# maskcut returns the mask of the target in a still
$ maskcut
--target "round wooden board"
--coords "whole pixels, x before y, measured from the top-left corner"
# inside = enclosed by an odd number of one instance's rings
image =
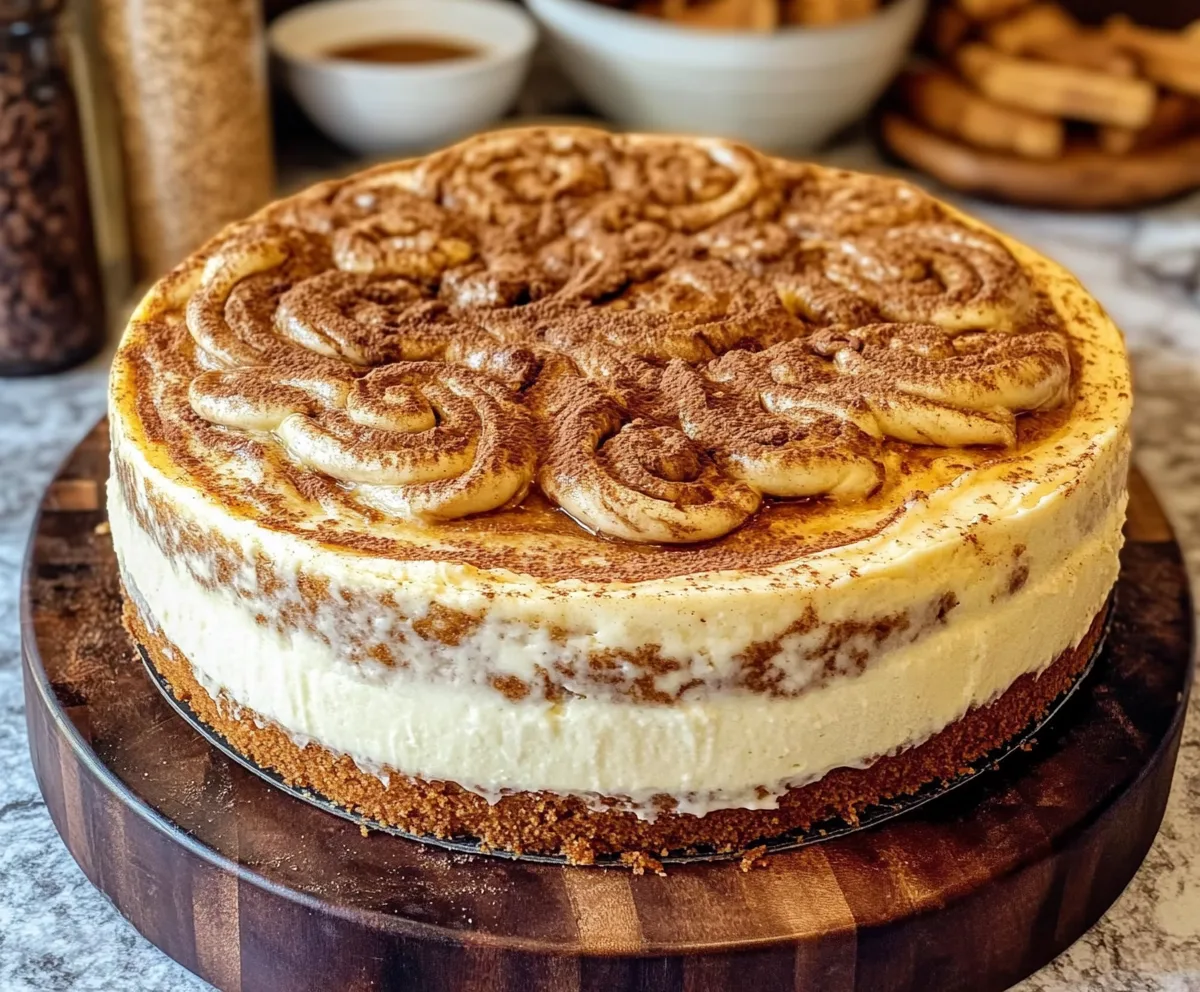
[[[1131,879],[1154,837],[1166,806],[1190,678],[1191,611],[1180,553],[1153,495],[1135,474],[1114,623],[1096,668],[1031,749],[950,794],[880,827],[770,857],[747,873],[734,861],[673,866],[666,878],[619,869],[570,868],[454,853],[384,834],[363,835],[356,826],[278,791],[209,746],[178,717],[154,688],[120,627],[117,574],[103,508],[108,433],[102,424],[82,443],[49,489],[35,530],[21,596],[28,725],[33,761],[50,813],[67,847],[87,875],[138,929],[173,958],[224,990],[418,990],[432,992],[623,990],[811,989],[822,992],[1003,989],[1052,959],[1097,919]]]
[[[1200,186],[1200,134],[1170,144],[1122,156],[1109,155],[1095,149],[1071,148],[1059,159],[1043,161],[981,150],[929,130],[898,113],[888,113],[881,122],[881,139],[887,148],[905,162],[925,172],[947,186],[966,193],[1028,206],[1081,210],[1127,208],[1165,200]]]

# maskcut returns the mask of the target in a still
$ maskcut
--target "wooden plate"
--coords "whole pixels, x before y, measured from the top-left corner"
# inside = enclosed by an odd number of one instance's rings
[[[1200,187],[1200,134],[1167,145],[1122,156],[1109,155],[1095,149],[1071,148],[1059,160],[1041,161],[981,150],[929,130],[898,113],[887,113],[881,123],[881,137],[887,148],[901,159],[952,188],[962,192],[1024,205],[1068,209],[1098,209],[1125,208],[1161,201]]]
[[[512,861],[451,852],[360,828],[275,789],[207,744],[161,699],[120,628],[117,574],[102,507],[108,434],[102,424],[79,447],[48,491],[32,542],[21,596],[27,716],[34,764],[52,819],[83,871],[142,933],[179,962],[224,990],[408,989],[439,992],[781,989],[972,992],[1004,989],[1060,953],[1104,912],[1137,869],[1157,830],[1167,799],[1189,684],[1191,616],[1181,554],[1152,495],[1135,475],[1114,621],[1096,668],[1031,749],[942,798],[870,830],[770,856],[764,866],[744,873],[735,861],[673,866],[666,877]]]

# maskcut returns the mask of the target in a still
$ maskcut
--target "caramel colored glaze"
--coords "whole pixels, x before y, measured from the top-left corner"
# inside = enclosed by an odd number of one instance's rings
[[[325,58],[387,64],[419,64],[468,58],[479,54],[480,48],[452,40],[436,38],[412,38],[375,39],[371,41],[338,46],[323,52]]]
[[[1098,614],[1078,646],[1062,653],[1043,673],[1022,675],[997,701],[976,709],[917,747],[880,759],[865,769],[837,768],[817,782],[786,792],[775,810],[721,809],[701,817],[670,812],[671,801],[664,798],[663,810],[652,823],[616,808],[598,811],[574,797],[543,793],[514,793],[493,804],[453,783],[416,780],[389,769],[389,784],[359,770],[352,759],[310,743],[301,749],[276,725],[251,712],[214,699],[198,684],[187,661],[126,598],[124,615],[127,628],[180,699],[243,754],[281,775],[292,786],[313,789],[348,809],[408,832],[445,838],[472,837],[491,847],[523,853],[562,854],[575,863],[591,863],[599,854],[638,852],[651,856],[699,847],[738,852],[760,841],[837,817],[854,822],[860,810],[887,799],[915,792],[929,782],[950,779],[971,770],[971,764],[1013,738],[1040,716],[1086,666],[1102,632],[1104,611]],[[619,797],[606,801],[619,808]]]
[[[422,160],[385,166],[293,196],[230,228],[154,288],[135,316],[120,350],[114,402],[154,467],[240,517],[348,552],[395,559],[454,562],[551,579],[628,582],[732,569],[759,571],[871,536],[963,472],[1009,463],[1016,478],[1031,452],[1043,457],[1084,399],[1074,394],[1078,358],[1035,273],[1025,272],[996,238],[961,221],[906,183],[772,160],[737,145],[556,129],[486,135]],[[942,418],[928,444],[905,441],[912,418]],[[1023,400],[1004,405],[1016,373]]]

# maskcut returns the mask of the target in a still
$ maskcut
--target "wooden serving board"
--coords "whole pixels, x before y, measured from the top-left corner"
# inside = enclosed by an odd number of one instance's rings
[[[424,992],[756,990],[991,992],[1005,988],[1057,955],[1100,917],[1133,875],[1156,834],[1168,795],[1190,680],[1191,616],[1181,555],[1154,497],[1135,475],[1114,625],[1095,669],[1030,749],[955,791],[880,827],[770,857],[747,873],[734,861],[673,866],[665,878],[618,869],[573,868],[454,853],[389,835],[373,834],[278,791],[209,746],[161,699],[120,628],[117,574],[103,508],[108,433],[101,423],[78,448],[44,497],[21,593],[28,726],[33,760],[51,816],[74,859],[135,927],[177,961],[224,990],[420,990]]]
[[[927,173],[945,185],[961,192],[1028,206],[1078,210],[1127,208],[1162,201],[1200,187],[1200,134],[1162,146],[1119,156],[1088,148],[1071,148],[1059,159],[1042,161],[978,149],[933,131],[898,113],[887,113],[881,121],[881,138],[886,147],[903,161]]]

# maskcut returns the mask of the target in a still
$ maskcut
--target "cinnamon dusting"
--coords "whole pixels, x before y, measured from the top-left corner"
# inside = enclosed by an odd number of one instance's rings
[[[319,537],[371,554],[425,557],[430,548],[387,536],[406,518],[450,538],[447,558],[534,571],[588,569],[568,547],[597,542],[571,520],[549,514],[555,502],[593,531],[652,546],[610,551],[596,574],[635,576],[766,565],[872,532],[886,522],[887,495],[904,484],[887,473],[888,453],[899,451],[901,471],[929,459],[916,444],[961,447],[968,462],[995,458],[985,447],[1017,445],[1016,415],[1066,403],[1072,367],[1059,321],[997,239],[950,218],[937,203],[904,183],[773,160],[733,143],[609,135],[576,128],[488,135],[421,160],[385,166],[299,194],[226,231],[152,290],[122,348],[141,427],[194,482],[240,514],[310,534],[314,515],[331,519]],[[826,537],[818,522],[831,499],[863,524]],[[545,556],[496,535],[518,532],[529,522],[551,537]],[[784,548],[774,523],[813,520],[812,540]],[[668,558],[653,544],[693,545]],[[237,466],[260,465],[252,480]]]

